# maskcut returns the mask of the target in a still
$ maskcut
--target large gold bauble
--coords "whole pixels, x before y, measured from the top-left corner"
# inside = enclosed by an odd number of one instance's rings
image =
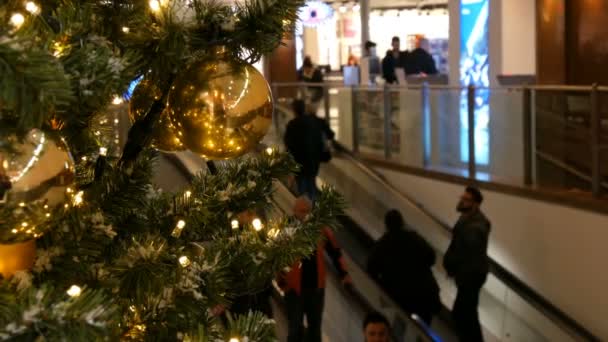
[[[3,237],[0,241],[7,241],[5,233],[9,231],[18,236],[27,235],[37,237],[36,226],[48,217],[48,213],[55,207],[64,204],[68,198],[69,187],[74,183],[75,168],[73,159],[63,142],[50,139],[41,131],[32,130],[21,143],[13,136],[0,140],[0,209],[7,209],[12,213],[7,217],[0,217],[0,232]]]
[[[144,78],[140,82],[135,89],[129,102],[129,116],[132,123],[144,116],[150,109],[155,101],[160,99],[162,95],[161,91],[156,85]],[[181,151],[185,149],[179,138],[176,134],[172,123],[168,119],[166,111],[161,114],[159,122],[157,122],[152,133],[152,146],[160,150],[169,152],[174,151]]]
[[[11,277],[14,273],[18,271],[31,269],[34,264],[36,253],[36,244],[34,238],[25,242],[9,244],[0,244],[0,274],[6,279]]]
[[[240,156],[253,149],[266,134],[272,122],[273,103],[269,86],[260,72],[250,65],[237,67],[225,60],[211,62],[199,61],[194,63],[174,81],[168,96],[169,118],[176,128],[180,139],[186,148],[209,159],[227,159]]]

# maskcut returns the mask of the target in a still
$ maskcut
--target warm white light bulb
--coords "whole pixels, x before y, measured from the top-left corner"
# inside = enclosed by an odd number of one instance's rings
[[[186,224],[186,222],[185,221],[180,219],[176,224],[176,225],[171,234],[173,237],[178,238],[180,237],[183,230]]]
[[[185,192],[185,197],[188,198],[190,198],[192,194],[192,192],[188,190]]]
[[[33,14],[38,14],[40,11],[40,9],[38,5],[31,1],[28,1],[25,7],[27,11]]]
[[[268,233],[268,235],[269,237],[274,239],[275,238],[279,235],[279,230],[275,228],[271,229]]]
[[[78,297],[81,293],[81,289],[80,287],[76,285],[72,285],[67,291],[67,294],[71,297]]]
[[[77,206],[81,205],[83,202],[83,191],[79,191],[78,193],[74,195],[73,202],[74,205]]]
[[[260,231],[263,227],[263,225],[260,219],[259,218],[255,218],[252,222],[252,224],[253,228],[257,231]]]
[[[124,26],[123,25],[122,30],[124,33],[129,33],[130,29],[129,27]]]
[[[187,256],[180,256],[178,260],[181,266],[184,267],[184,268],[189,266],[191,262]]]
[[[105,147],[100,147],[99,154],[102,156],[106,156],[107,154],[107,148]]]
[[[112,104],[117,105],[119,105],[123,103],[123,99],[119,96],[114,96],[113,101],[112,99]]]
[[[149,2],[149,6],[152,11],[157,12],[160,10],[160,2],[157,0],[150,0]]]
[[[232,338],[228,341],[231,342],[239,342],[241,341],[237,338]]]
[[[15,13],[11,16],[10,21],[10,22],[14,27],[18,28],[24,23],[25,19],[25,17],[20,13]]]
[[[271,147],[269,147],[266,149],[266,153],[269,155],[272,155],[274,151],[275,150]]]
[[[235,219],[231,221],[231,225],[232,229],[237,229],[239,228],[239,224],[238,220]]]

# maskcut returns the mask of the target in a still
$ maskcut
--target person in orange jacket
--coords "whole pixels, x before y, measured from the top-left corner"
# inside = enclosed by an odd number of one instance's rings
[[[324,250],[331,258],[342,280],[343,285],[350,286],[352,282],[348,274],[343,256],[332,231],[328,227],[323,227],[323,238],[318,242],[316,251],[307,258],[293,265],[289,271],[279,276],[278,283],[284,292],[288,319],[288,342],[300,342],[304,340],[303,319],[305,315],[308,324],[307,335],[309,342],[321,342],[321,326],[324,301],[324,293],[326,274],[326,270],[323,252]],[[307,197],[303,196],[297,199],[294,206],[294,215],[297,220],[304,221],[312,209],[312,203]]]

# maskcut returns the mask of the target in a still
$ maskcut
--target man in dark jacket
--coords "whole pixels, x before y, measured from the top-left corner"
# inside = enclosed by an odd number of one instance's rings
[[[284,142],[288,151],[300,166],[300,170],[296,175],[296,181],[299,194],[306,195],[314,201],[316,194],[316,186],[315,181],[318,173],[322,155],[325,149],[325,127],[321,124],[321,120],[315,116],[306,114],[306,107],[304,101],[300,100],[294,100],[293,107],[295,118],[288,122],[284,137]]]
[[[417,48],[411,52],[409,56],[409,60],[411,65],[411,69],[409,73],[414,74],[433,75],[438,73],[435,61],[428,51],[429,49],[429,44],[427,39],[422,38],[417,41]]]
[[[395,72],[395,68],[403,68],[406,74],[409,72],[406,70],[407,66],[408,51],[400,51],[400,38],[396,36],[392,38],[392,50],[387,51],[386,55],[382,61],[382,69],[383,77],[387,83],[391,84],[398,83],[398,80]]]
[[[385,224],[387,231],[380,240],[376,242],[368,261],[368,272],[403,309],[410,313],[414,313],[421,317],[423,321],[430,325],[433,315],[437,313],[441,307],[439,296],[439,288],[431,269],[435,262],[435,252],[426,240],[414,231],[407,228],[401,215],[397,210],[391,210],[385,216]]]
[[[456,209],[462,214],[454,227],[452,241],[444,257],[443,265],[449,276],[454,278],[458,289],[457,296],[452,311],[460,341],[467,342],[476,342],[483,341],[483,337],[478,312],[479,297],[481,289],[486,280],[489,269],[489,262],[487,254],[488,243],[491,226],[489,221],[479,208],[484,198],[476,187],[467,187],[460,200]]]

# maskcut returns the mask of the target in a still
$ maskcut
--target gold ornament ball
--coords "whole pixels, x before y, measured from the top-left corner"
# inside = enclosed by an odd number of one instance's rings
[[[32,268],[34,264],[36,253],[36,244],[34,239],[23,242],[10,244],[0,244],[0,274],[6,279],[10,278],[15,272],[23,270],[28,270]]]
[[[253,149],[267,133],[272,123],[273,104],[269,85],[259,71],[249,64],[236,67],[234,63],[221,59],[217,61],[197,61],[187,68],[174,82],[169,92],[168,101],[169,118],[175,127],[181,141],[186,148],[209,159],[226,159],[238,157]]]
[[[160,90],[155,84],[144,78],[136,87],[129,102],[129,116],[132,123],[138,120],[146,114],[152,106],[154,101],[158,100],[163,96]],[[175,133],[173,125],[168,119],[166,111],[161,114],[159,122],[156,123],[152,136],[152,145],[159,150],[168,152],[177,151],[181,151],[185,149],[179,138]]]
[[[32,130],[23,141],[18,141],[15,136],[10,136],[4,139],[0,139],[0,208],[13,208],[12,213],[9,217],[0,218],[0,241],[15,240],[21,240],[25,237],[35,238],[38,234],[36,226],[47,218],[49,213],[55,207],[64,204],[68,198],[69,187],[74,183],[75,171],[73,158],[62,141],[55,141],[47,137],[42,131]]]

